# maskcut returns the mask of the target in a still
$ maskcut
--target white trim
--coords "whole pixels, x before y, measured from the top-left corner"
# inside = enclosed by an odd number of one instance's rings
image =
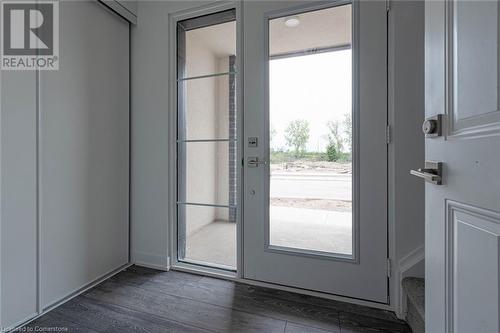
[[[160,255],[152,253],[134,251],[131,253],[132,257],[132,262],[136,265],[156,269],[166,271],[170,270],[170,266],[168,261],[168,256]]]
[[[395,280],[398,284],[398,287],[394,290],[397,292],[396,297],[395,310],[396,314],[399,319],[404,319],[406,314],[406,302],[404,302],[405,294],[402,288],[402,281],[404,277],[406,277],[405,273],[413,267],[425,259],[425,250],[424,243],[418,247],[399,260]]]
[[[114,0],[98,0],[98,2],[102,4],[121,17],[132,24],[137,24],[137,14],[133,12],[128,8],[125,7],[120,1]]]
[[[237,211],[237,233],[236,256],[237,260],[236,275],[240,279],[244,273],[243,265],[244,261],[243,248],[244,243],[243,234],[243,216],[244,204],[242,195],[244,174],[244,168],[240,163],[243,159],[244,140],[243,125],[243,114],[244,98],[243,94],[244,84],[244,52],[243,47],[244,43],[243,36],[243,10],[242,0],[235,1],[236,17],[236,36],[236,68],[239,74],[236,77],[236,101],[237,103],[236,108],[237,130],[236,137],[238,144],[236,145],[237,149],[236,155],[237,167],[236,195]]]
[[[23,319],[12,325],[8,327],[1,327],[2,332],[9,332],[13,331],[22,326],[32,321],[41,316],[41,315],[38,314],[38,312],[34,312]]]
[[[117,268],[113,269],[110,271],[98,277],[92,281],[83,285],[68,293],[64,296],[55,301],[48,305],[43,307],[42,313],[46,313],[81,294],[106,280],[133,265],[132,263],[127,263]]]
[[[168,252],[166,256],[172,258],[170,264],[177,267],[179,264],[177,257],[177,195],[176,191],[177,187],[177,154],[176,150],[177,144],[177,28],[176,30],[177,22],[199,16],[211,14],[231,9],[236,9],[236,33],[237,37],[236,48],[236,67],[238,68],[236,77],[237,87],[237,138],[242,137],[242,127],[241,123],[242,115],[242,108],[243,104],[242,99],[243,72],[242,65],[242,10],[241,1],[222,1],[186,9],[168,14],[169,60],[168,93],[169,103],[168,107],[169,119],[169,136],[168,147],[169,165],[168,178],[169,182],[168,205],[170,211],[168,217],[168,233],[167,238],[169,242]],[[242,168],[240,163],[242,156],[242,140],[238,140],[237,153],[238,178],[237,185],[237,203],[238,203],[236,224],[237,228],[237,275],[242,275],[242,247],[243,245],[241,227],[241,214],[242,210],[241,195]]]
[[[136,266],[143,267],[156,270],[167,272],[171,270],[170,266],[164,267],[165,266],[160,266],[143,262],[134,262],[135,267]]]
[[[3,166],[2,159],[2,145],[1,138],[3,137],[1,129],[2,129],[2,122],[3,116],[2,107],[3,103],[0,102],[0,328],[3,324],[2,307],[3,302],[2,281],[2,275],[3,277],[2,268],[3,264],[2,259],[2,246],[1,242],[2,238],[2,214],[1,212],[3,207],[2,192],[3,176],[2,178],[3,171],[2,164]],[[0,71],[0,96],[1,98],[2,86],[2,71]],[[3,16],[2,6],[0,6],[0,14],[2,18]]]
[[[395,214],[396,210],[394,205],[395,199],[396,179],[396,169],[395,146],[393,142],[387,143],[387,171],[388,175],[387,182],[387,196],[388,211],[387,215],[388,223],[388,259],[394,263],[396,258],[396,229]],[[396,23],[394,18],[393,11],[388,11],[387,14],[387,88],[387,125],[393,127],[395,122],[395,37]],[[399,289],[397,276],[397,272],[391,272],[389,279],[389,303],[398,316]],[[394,269],[394,265],[392,265],[391,269]]]
[[[41,205],[42,201],[41,174],[41,164],[40,162],[42,154],[42,121],[41,123],[42,115],[40,99],[41,93],[41,87],[40,70],[37,69],[35,78],[36,92],[36,103],[35,107],[36,127],[35,156],[35,173],[36,219],[36,258],[36,299],[37,313],[39,314],[43,313],[42,290],[43,286],[42,281],[42,250],[43,241],[42,236],[42,224]]]

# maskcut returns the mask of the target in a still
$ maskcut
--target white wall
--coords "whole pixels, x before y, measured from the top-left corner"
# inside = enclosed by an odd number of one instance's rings
[[[168,38],[169,34],[168,17],[168,8],[178,9],[187,7],[187,3],[162,1],[153,2],[141,0],[138,4],[138,18],[137,25],[131,28],[131,131],[131,246],[132,261],[160,268],[167,268],[168,241],[169,191],[168,187],[169,153],[169,103],[168,99],[169,81]]]
[[[140,264],[166,269],[169,245],[168,221],[169,217],[169,191],[168,182],[170,162],[168,158],[170,149],[175,149],[175,146],[169,147],[170,126],[169,121],[169,43],[168,36],[170,35],[169,14],[204,4],[203,2],[187,1],[139,1],[138,6],[138,22],[131,30],[132,40],[131,56],[132,88],[132,153],[131,166],[132,170],[131,189],[131,248],[133,261]]]

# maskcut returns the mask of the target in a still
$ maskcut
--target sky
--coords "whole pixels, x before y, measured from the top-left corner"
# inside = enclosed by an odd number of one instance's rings
[[[310,137],[306,147],[306,151],[324,152],[328,143],[327,136],[328,130],[326,125],[327,121],[343,120],[345,114],[351,113],[352,103],[352,86],[351,49],[332,52],[315,54],[311,55],[271,60],[269,68],[270,74],[270,118],[271,128],[276,130],[276,134],[271,145],[274,149],[287,148],[284,137],[285,129],[290,122],[297,119],[304,119],[309,121]]]

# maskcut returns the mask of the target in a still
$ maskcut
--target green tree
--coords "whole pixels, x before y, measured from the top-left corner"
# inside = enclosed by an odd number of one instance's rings
[[[328,161],[337,161],[340,157],[340,155],[343,149],[343,141],[341,133],[339,121],[327,121],[328,133],[328,144],[326,153]]]
[[[300,157],[304,153],[306,145],[309,139],[309,124],[307,120],[295,120],[290,122],[285,130],[285,139],[288,146],[294,149],[295,157]]]
[[[340,157],[340,153],[337,149],[334,144],[329,143],[326,149],[326,155],[327,161],[334,162],[332,161],[337,161]]]
[[[270,136],[270,141],[271,151],[274,151],[274,140],[277,134],[277,132],[275,128],[271,125],[269,136]]]
[[[339,121],[330,121],[326,123],[329,131],[328,134],[328,139],[329,143],[335,146],[335,147],[339,152],[343,150],[343,139],[341,133],[340,126],[341,128]]]
[[[352,152],[352,120],[351,115],[350,113],[344,115],[343,125],[344,129],[345,142],[347,147],[348,152],[351,154]]]

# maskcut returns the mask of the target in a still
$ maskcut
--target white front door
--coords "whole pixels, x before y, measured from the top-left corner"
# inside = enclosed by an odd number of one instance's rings
[[[243,277],[251,279],[384,303],[388,303],[387,251],[387,150],[386,139],[387,117],[387,44],[386,4],[382,1],[342,1],[317,4],[306,1],[249,1],[243,3],[243,188]]]
[[[444,163],[442,185],[426,183],[426,332],[468,332],[494,333],[500,331],[500,299],[499,295],[500,269],[500,176],[499,37],[499,3],[495,1],[427,1],[426,6],[426,118],[443,113],[443,136],[426,138],[426,159]]]

